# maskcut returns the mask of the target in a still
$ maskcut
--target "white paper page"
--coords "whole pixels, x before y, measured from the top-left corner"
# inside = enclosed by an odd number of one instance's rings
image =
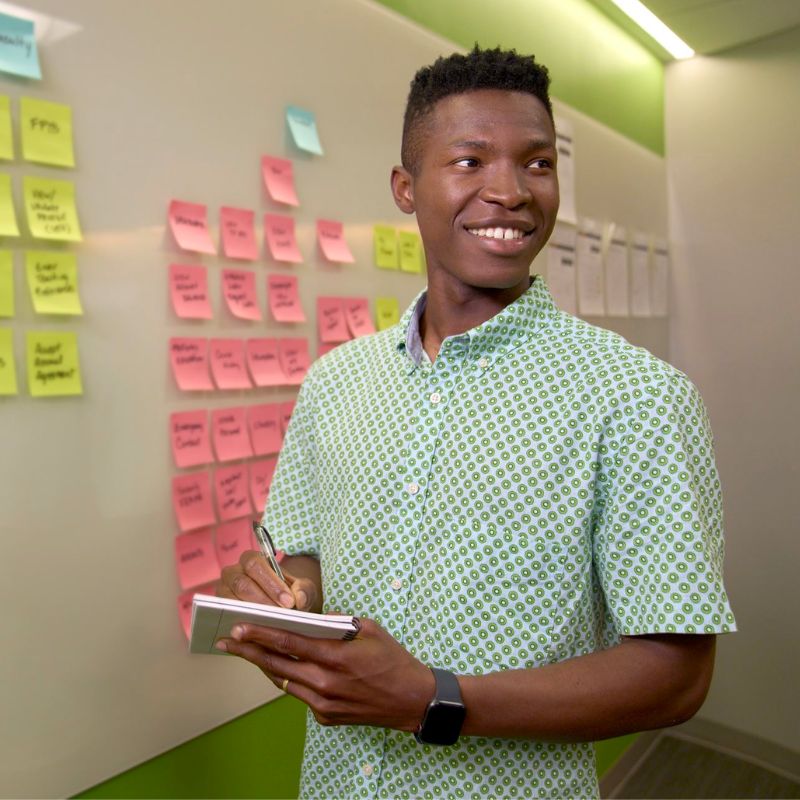
[[[548,244],[547,253],[547,283],[556,304],[562,310],[573,315],[577,313],[576,294],[576,230],[572,226],[557,224]]]
[[[628,241],[626,228],[612,223],[610,232],[610,236],[605,256],[605,295],[606,311],[608,316],[629,317]]]
[[[668,286],[670,258],[667,244],[663,239],[655,242],[653,257],[653,269],[651,291],[651,309],[654,316],[668,316]]]
[[[577,273],[578,307],[580,314],[599,316],[605,314],[604,295],[604,280],[602,254],[602,237],[600,224],[594,220],[582,217],[579,224],[577,236]]]
[[[630,263],[631,269],[631,314],[635,317],[651,317],[650,294],[649,258],[649,238],[644,234],[636,233],[630,253],[631,259]]]
[[[577,225],[577,217],[575,187],[575,170],[573,129],[571,124],[568,120],[558,117],[555,121],[557,152],[558,150],[557,170],[559,182],[560,198],[560,205],[557,220]]]

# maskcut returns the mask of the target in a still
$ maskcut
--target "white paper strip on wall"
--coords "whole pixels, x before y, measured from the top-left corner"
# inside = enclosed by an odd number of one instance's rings
[[[667,316],[668,310],[669,251],[667,243],[662,240],[657,240],[654,247],[653,260],[653,269],[651,291],[651,309],[654,316]]]
[[[560,203],[557,220],[577,225],[577,212],[576,207],[574,147],[573,129],[572,125],[568,120],[558,117],[555,121],[557,150],[558,154],[557,167],[560,195]]]
[[[628,238],[626,228],[612,223],[610,226],[608,244],[605,254],[605,293],[606,313],[610,316],[625,317],[629,316]]]
[[[557,224],[548,244],[547,251],[547,283],[556,304],[562,310],[573,315],[577,313],[576,296],[576,231],[574,227],[567,225]]]
[[[586,218],[580,218],[577,235],[577,275],[578,307],[580,314],[599,316],[605,314],[604,293],[604,282],[602,252],[602,229],[600,223],[592,219]]]
[[[647,235],[642,233],[636,233],[634,239],[630,254],[631,258],[630,264],[631,268],[631,314],[635,317],[651,317],[650,292],[650,277],[649,272],[650,258],[649,239]]]

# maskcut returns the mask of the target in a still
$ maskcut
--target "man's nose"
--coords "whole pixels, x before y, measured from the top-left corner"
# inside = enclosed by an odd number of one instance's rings
[[[509,209],[516,208],[530,201],[532,196],[524,171],[516,164],[502,163],[485,170],[485,182],[480,194],[481,199],[486,202],[500,204]]]

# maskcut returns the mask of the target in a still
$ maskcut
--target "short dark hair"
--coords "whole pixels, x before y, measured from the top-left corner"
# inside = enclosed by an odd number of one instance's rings
[[[549,92],[550,77],[547,68],[536,62],[533,56],[521,56],[515,50],[491,49],[482,49],[476,44],[471,52],[466,55],[455,53],[447,57],[439,57],[432,65],[421,68],[412,80],[404,117],[401,156],[403,166],[412,173],[417,165],[422,130],[427,119],[438,101],[448,96],[483,89],[493,89],[529,93],[538,98],[545,107],[551,119],[553,115]]]

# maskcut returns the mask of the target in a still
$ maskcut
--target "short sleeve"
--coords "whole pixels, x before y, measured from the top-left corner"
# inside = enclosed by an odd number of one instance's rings
[[[593,537],[594,563],[609,613],[620,635],[672,632],[683,633],[719,633],[735,630],[735,623],[722,581],[723,544],[721,487],[714,459],[712,438],[706,410],[695,387],[681,373],[674,373],[654,388],[637,388],[620,396],[605,418],[599,451]]]
[[[317,498],[318,494],[316,437],[314,430],[314,385],[312,369],[302,386],[286,434],[270,489],[264,515],[264,524],[270,532],[277,548],[284,550],[288,555],[305,554],[319,556],[319,531]]]

